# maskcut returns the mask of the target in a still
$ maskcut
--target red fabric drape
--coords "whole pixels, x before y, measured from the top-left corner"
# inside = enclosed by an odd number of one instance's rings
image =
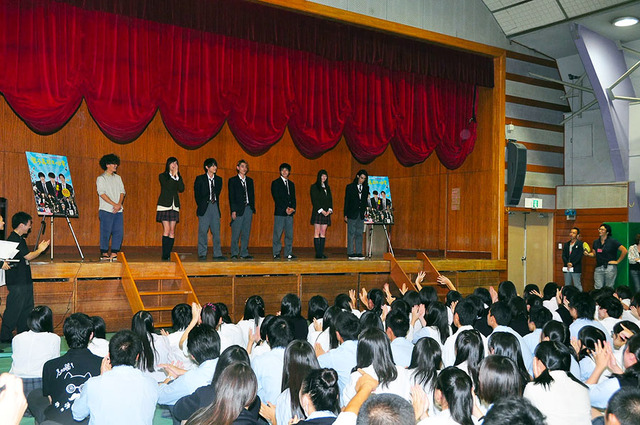
[[[329,22],[322,26],[318,20],[239,1],[209,1],[200,14],[186,6],[182,10],[175,1],[165,0],[162,14],[147,0],[80,2],[57,2],[49,0],[0,1],[0,90],[19,116],[36,132],[49,133],[59,130],[73,114],[84,97],[96,124],[114,141],[124,143],[138,138],[158,109],[170,134],[181,145],[193,149],[212,139],[226,120],[238,141],[250,154],[262,154],[281,138],[287,126],[298,149],[305,157],[314,158],[334,147],[343,134],[355,158],[366,163],[383,153],[390,142],[397,159],[406,166],[422,162],[435,150],[441,162],[448,168],[458,168],[473,149],[476,136],[474,116],[474,86],[487,80],[484,74],[472,71],[474,66],[485,62],[470,54],[440,53],[442,49],[406,40],[410,47],[425,47],[413,56],[396,37],[370,33]],[[237,15],[251,6],[261,12],[257,15]],[[274,23],[276,13],[286,14],[287,19]],[[217,9],[221,14],[206,18]]]

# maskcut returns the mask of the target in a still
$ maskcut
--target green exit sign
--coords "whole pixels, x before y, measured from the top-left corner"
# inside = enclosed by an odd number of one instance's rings
[[[525,198],[525,208],[537,209],[541,209],[543,206],[543,200],[539,198]]]

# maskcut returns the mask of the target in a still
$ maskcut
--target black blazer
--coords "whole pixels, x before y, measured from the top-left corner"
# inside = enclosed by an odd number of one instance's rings
[[[312,224],[316,223],[314,219],[316,214],[319,209],[326,211],[333,208],[332,196],[330,188],[327,184],[326,188],[326,192],[320,187],[315,183],[311,185],[310,191],[310,195],[312,204],[311,223]]]
[[[295,184],[290,180],[288,180],[289,191],[288,193],[284,182],[281,177],[279,177],[272,182],[271,187],[271,192],[274,203],[274,216],[288,216],[286,210],[288,207],[296,209],[296,203]],[[295,211],[291,214],[291,215],[295,214]]]
[[[231,213],[235,212],[237,216],[243,216],[246,202],[244,189],[241,181],[237,174],[235,176],[229,179],[228,183],[229,201]],[[256,211],[255,206],[255,200],[253,180],[249,176],[245,177],[246,181],[248,198],[249,198],[249,205],[254,215]]]
[[[37,181],[36,182],[36,188],[39,192],[44,193],[45,193],[45,187],[46,183],[48,182],[45,182],[45,185],[39,180]],[[49,194],[53,194],[53,191],[50,191]]]
[[[175,202],[175,206],[179,208],[180,204],[178,193],[184,192],[185,188],[184,182],[179,172],[178,175],[179,179],[177,181],[170,177],[168,173],[163,172],[159,174],[159,180],[161,188],[161,192],[157,201],[157,205],[165,207],[171,207]]]
[[[573,267],[575,273],[581,273],[581,263],[584,249],[581,241],[577,240],[573,247],[570,255],[569,252],[571,241],[569,241],[563,244],[562,260],[565,267],[567,266],[567,263],[572,263]]]
[[[368,204],[369,188],[367,184],[363,184],[361,197],[360,199],[356,182],[353,182],[346,186],[345,192],[344,209],[344,215],[349,219],[364,219],[364,215]]]
[[[197,207],[197,211],[196,209],[197,216],[203,216],[206,212],[208,205],[210,201],[209,180],[207,173],[197,176],[194,182],[194,194]],[[214,204],[218,211],[218,215],[220,216],[220,210],[219,206],[220,196],[222,189],[222,178],[215,174],[214,177],[214,189],[216,202]]]
[[[50,195],[53,195],[57,197],[57,193],[56,188],[51,182],[52,181],[46,181],[46,187]]]

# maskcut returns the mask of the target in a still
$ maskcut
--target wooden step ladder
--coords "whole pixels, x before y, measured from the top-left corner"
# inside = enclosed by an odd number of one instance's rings
[[[177,252],[171,252],[170,262],[155,263],[151,266],[147,265],[137,268],[128,262],[124,253],[119,251],[118,259],[122,264],[122,284],[133,314],[142,310],[150,312],[154,319],[154,327],[159,328],[172,327],[171,311],[176,304],[185,303],[190,305],[199,302]]]
[[[426,274],[426,275],[422,282],[421,286],[431,286],[435,287],[439,297],[443,299],[449,290],[456,290],[455,283],[448,287],[438,284],[437,277],[440,276],[440,272],[436,269],[428,257],[424,252],[418,252],[416,256],[418,260],[422,261],[422,269]],[[391,263],[390,275],[399,290],[402,290],[403,284],[409,290],[418,290],[393,254],[389,253],[384,253],[383,258]],[[457,273],[453,281],[457,281]]]

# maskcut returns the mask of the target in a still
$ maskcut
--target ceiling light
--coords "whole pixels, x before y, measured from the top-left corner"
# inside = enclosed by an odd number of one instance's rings
[[[626,17],[621,17],[617,18],[612,22],[614,26],[621,27],[626,27],[636,25],[639,21],[639,19],[635,17],[628,16]]]

